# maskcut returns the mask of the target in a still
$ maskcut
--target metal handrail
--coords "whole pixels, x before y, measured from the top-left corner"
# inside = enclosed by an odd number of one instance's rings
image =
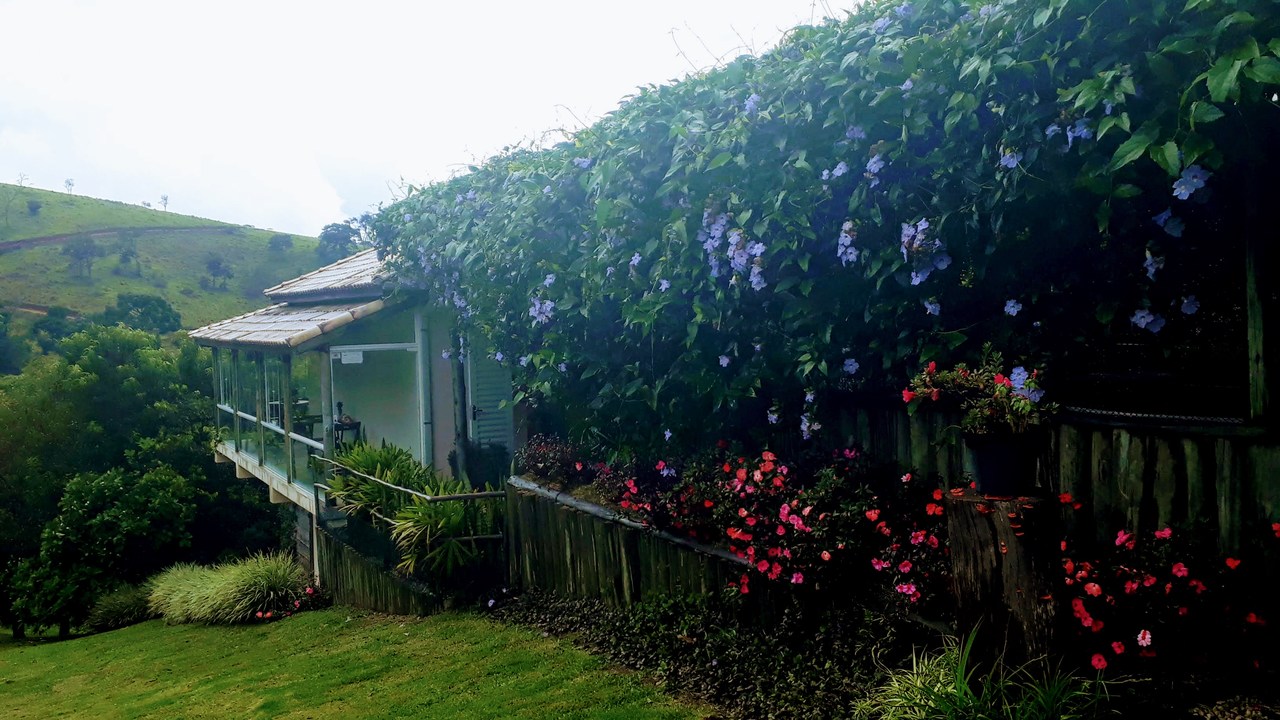
[[[407,488],[390,483],[378,478],[354,470],[331,459],[318,456],[312,456],[317,459],[329,464],[342,471],[356,476],[417,497],[428,503],[435,502],[456,501],[505,497],[505,491],[488,491],[438,496],[432,496]]]

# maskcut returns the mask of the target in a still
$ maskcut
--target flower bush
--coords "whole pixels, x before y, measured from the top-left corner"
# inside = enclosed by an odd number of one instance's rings
[[[936,362],[932,361],[912,379],[908,388],[902,391],[902,398],[912,414],[923,404],[931,403],[958,408],[962,414],[961,429],[966,432],[979,434],[1022,433],[1056,410],[1056,406],[1041,402],[1044,392],[1040,387],[1038,370],[1017,366],[1005,373],[1002,355],[986,345],[979,364],[972,369],[962,362],[950,370],[938,370]]]
[[[414,188],[378,216],[377,244],[403,288],[458,313],[474,351],[508,359],[521,384],[521,395],[554,399],[566,412],[574,437],[597,437],[609,448],[657,452],[673,441],[688,451],[719,435],[772,432],[761,446],[781,448],[781,437],[821,436],[820,410],[851,385],[900,387],[904,365],[977,356],[980,341],[1054,359],[1064,377],[1092,367],[1099,347],[1161,343],[1172,351],[1191,341],[1241,343],[1237,272],[1245,240],[1262,224],[1259,199],[1275,192],[1275,142],[1266,134],[1280,73],[1280,16],[1263,0],[1176,3],[1157,0],[1010,2],[981,6],[938,0],[865,3],[843,20],[795,30],[776,50],[661,88],[644,88],[615,112],[551,149],[513,149],[447,182]],[[1156,351],[1151,364],[1174,362]]]
[[[871,505],[864,513],[866,532],[870,537],[867,543],[872,549],[870,565],[880,578],[878,585],[888,604],[898,607],[900,612],[922,614],[937,618],[949,617],[952,613],[951,578],[946,522],[944,517],[945,495],[943,488],[920,480],[911,473],[905,473],[890,492],[882,492],[873,497]]]
[[[1063,591],[1059,596],[1065,635],[1077,661],[1102,672],[1147,674],[1184,673],[1193,670],[1270,670],[1277,658],[1273,622],[1276,605],[1267,588],[1264,553],[1255,552],[1249,561],[1211,551],[1194,530],[1166,528],[1140,533],[1122,529],[1097,553],[1084,553],[1063,541]],[[1273,557],[1278,549],[1275,536],[1267,538],[1264,547]],[[1065,493],[1060,499],[1069,510],[1077,504]]]

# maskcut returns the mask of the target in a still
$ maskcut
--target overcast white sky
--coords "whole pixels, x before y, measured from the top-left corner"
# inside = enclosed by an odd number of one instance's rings
[[[154,204],[167,193],[172,211],[304,234],[393,198],[402,179],[420,184],[448,176],[504,147],[599,118],[640,85],[661,84],[745,52],[767,50],[790,28],[846,12],[850,0],[647,0],[619,3],[608,0],[295,2],[280,0],[221,0],[203,3],[168,0],[0,0],[0,181],[14,182],[22,172],[33,186],[62,191],[65,178],[74,178],[76,194]]]

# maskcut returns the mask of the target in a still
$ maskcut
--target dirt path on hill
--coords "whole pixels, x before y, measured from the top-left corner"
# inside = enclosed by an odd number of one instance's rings
[[[0,254],[20,249],[48,245],[62,244],[74,238],[85,237],[92,239],[102,239],[114,236],[121,232],[132,232],[142,235],[159,233],[184,234],[222,230],[232,231],[242,229],[238,226],[228,225],[192,225],[194,226],[142,227],[125,227],[105,228],[84,232],[70,233],[37,237],[5,242],[0,242]]]

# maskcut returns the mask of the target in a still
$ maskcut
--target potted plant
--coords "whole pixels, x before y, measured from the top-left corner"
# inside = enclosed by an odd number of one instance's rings
[[[983,350],[979,366],[972,368],[962,363],[949,370],[939,370],[935,362],[931,362],[912,379],[901,395],[911,414],[926,402],[954,408],[961,413],[960,430],[972,457],[976,485],[979,492],[994,495],[1017,495],[1030,488],[1034,481],[1036,462],[1043,442],[1039,424],[1057,409],[1055,405],[1044,403],[1038,370],[1017,366],[1006,372],[1002,355],[986,345]]]

